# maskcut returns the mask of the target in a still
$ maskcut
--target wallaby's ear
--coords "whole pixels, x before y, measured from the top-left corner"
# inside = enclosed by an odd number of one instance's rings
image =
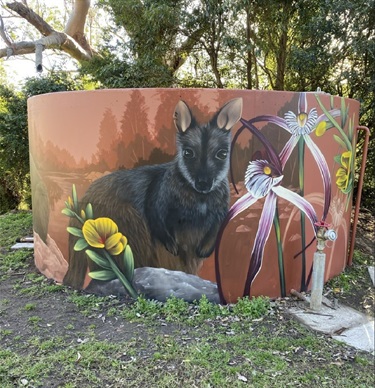
[[[190,110],[186,103],[184,101],[180,100],[177,104],[175,109],[174,116],[174,123],[178,131],[183,132],[185,132],[189,127],[192,121],[192,118]]]
[[[218,127],[222,129],[229,130],[240,120],[242,113],[242,109],[243,103],[242,98],[238,98],[231,100],[224,105],[219,112],[217,116],[217,123]]]

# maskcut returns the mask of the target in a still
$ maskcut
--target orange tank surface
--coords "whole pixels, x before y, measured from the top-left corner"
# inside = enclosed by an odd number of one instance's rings
[[[324,221],[337,232],[337,240],[326,244],[326,280],[340,273],[347,263],[354,178],[355,138],[359,109],[359,102],[321,93],[202,89],[117,89],[55,93],[31,97],[28,102],[32,193],[36,266],[46,276],[76,288],[85,288],[94,279],[100,282],[120,281],[131,296],[134,269],[145,267],[161,267],[174,271],[182,271],[215,282],[222,302],[235,302],[238,297],[265,295],[271,297],[287,296],[292,288],[303,292],[310,289],[312,261],[316,247],[314,222]]]

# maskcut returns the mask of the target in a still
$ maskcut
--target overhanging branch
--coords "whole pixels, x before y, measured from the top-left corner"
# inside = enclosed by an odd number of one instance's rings
[[[11,3],[6,3],[7,7],[18,14],[27,21],[35,27],[43,36],[47,36],[54,32],[54,29],[38,15],[34,11],[23,4],[18,2]]]
[[[36,49],[36,45],[42,45],[46,49],[59,49],[66,52],[75,59],[79,61],[87,61],[91,59],[91,56],[77,44],[74,40],[64,33],[56,32],[48,36],[35,41],[24,41],[12,43],[10,47],[9,47],[12,51],[11,56],[21,55],[35,53]],[[9,48],[0,49],[0,58],[8,56]]]
[[[47,49],[57,49],[65,52],[78,61],[89,61],[92,57],[92,51],[84,36],[84,27],[88,10],[90,5],[90,0],[76,0],[68,23],[64,32],[60,32],[55,30],[44,20],[32,10],[22,3],[18,2],[7,3],[8,7],[30,23],[44,36],[40,40],[30,41],[12,42],[6,34],[2,21],[0,19],[0,36],[8,47],[0,50],[0,58],[35,53],[37,54],[36,63],[37,71],[42,71],[42,52]]]

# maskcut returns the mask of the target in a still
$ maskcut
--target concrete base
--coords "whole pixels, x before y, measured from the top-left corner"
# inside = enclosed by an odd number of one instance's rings
[[[375,286],[375,266],[369,266],[368,269],[369,274],[372,281],[374,288]]]
[[[374,321],[370,321],[354,327],[343,332],[339,335],[334,335],[333,338],[339,341],[344,342],[347,344],[362,350],[370,352],[374,352],[374,329],[375,331]]]
[[[336,310],[323,305],[320,311],[313,311],[309,309],[307,304],[303,305],[301,301],[301,307],[293,307],[288,309],[289,313],[303,324],[316,331],[331,335],[335,339],[348,344],[359,349],[374,353],[374,320],[356,310],[346,306],[339,306]],[[329,305],[332,304],[325,298],[322,300]]]
[[[14,244],[11,248],[12,250],[23,249],[34,249],[34,243],[30,243],[22,242],[23,243],[18,243]]]

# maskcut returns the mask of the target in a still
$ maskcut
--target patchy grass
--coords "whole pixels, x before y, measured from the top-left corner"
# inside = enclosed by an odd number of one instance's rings
[[[93,387],[97,386],[130,387],[269,387],[278,386],[309,387],[313,386],[374,387],[373,357],[337,342],[329,337],[311,332],[289,317],[284,311],[285,301],[271,301],[267,298],[243,298],[234,305],[225,306],[213,305],[204,297],[192,305],[173,297],[163,304],[140,297],[133,303],[115,298],[106,298],[88,295],[55,284],[36,272],[29,251],[18,251],[17,255],[9,251],[10,245],[30,227],[30,213],[21,213],[20,217],[13,213],[0,217],[1,226],[6,222],[7,232],[0,237],[1,245],[0,267],[3,275],[0,279],[0,386],[5,388],[17,386],[34,387]],[[349,270],[347,278],[336,279],[327,285],[328,289],[340,288],[340,294],[352,295],[367,284],[359,279],[365,276],[364,263],[355,258],[358,267]]]
[[[32,213],[28,211],[22,211],[20,212],[14,212],[5,214],[0,216],[1,233],[0,236],[0,247],[5,247],[10,248],[16,242],[16,238],[23,237],[32,233]]]
[[[354,251],[353,262],[352,266],[346,267],[344,271],[336,277],[327,282],[325,286],[326,292],[332,293],[333,297],[340,299],[346,304],[354,308],[373,316],[375,315],[375,290],[368,272],[368,266],[375,265],[373,257],[367,254],[364,254],[359,251]]]

